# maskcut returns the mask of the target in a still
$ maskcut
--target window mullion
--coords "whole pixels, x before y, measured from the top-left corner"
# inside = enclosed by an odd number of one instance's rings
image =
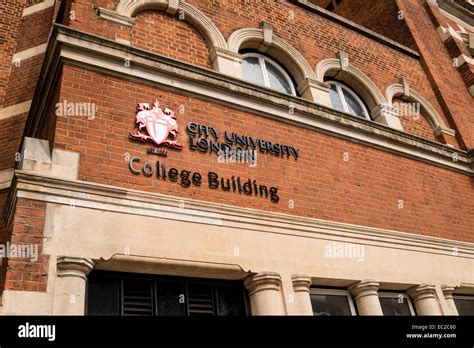
[[[187,283],[183,283],[183,285],[185,296],[186,316],[190,316],[189,305],[189,296],[188,285]]]
[[[265,86],[269,88],[270,88],[270,84],[267,72],[265,61],[263,57],[259,57],[259,60],[263,76]]]
[[[154,306],[153,310],[154,316],[159,316],[158,309],[158,304],[157,283],[156,285],[157,281],[155,279],[152,283],[152,292],[153,308]]]
[[[346,113],[350,113],[350,111],[342,90],[342,88],[340,84],[336,84],[337,90],[341,101],[343,105],[343,108]]]
[[[120,295],[119,299],[120,303],[120,315],[123,316],[124,316],[124,288],[123,279],[120,279]]]

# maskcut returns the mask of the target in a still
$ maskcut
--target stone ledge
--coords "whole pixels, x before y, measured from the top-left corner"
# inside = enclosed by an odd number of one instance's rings
[[[474,259],[474,243],[464,242],[404,232],[337,222],[299,216],[240,207],[135,190],[77,180],[69,180],[23,171],[16,171],[10,195],[11,199],[18,197],[32,199],[56,204],[69,206],[73,203],[76,208],[87,208],[122,213],[198,223],[282,234],[298,237],[324,239],[333,241],[407,250],[433,254]],[[11,213],[11,208],[4,211],[7,219]],[[179,208],[183,203],[186,208]]]

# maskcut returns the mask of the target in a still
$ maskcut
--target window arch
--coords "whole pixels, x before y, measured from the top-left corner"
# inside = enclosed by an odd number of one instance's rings
[[[330,98],[334,109],[351,114],[355,116],[371,120],[368,110],[366,106],[360,97],[351,89],[346,85],[338,81],[333,80],[325,81],[330,87]]]
[[[455,137],[456,133],[454,129],[449,128],[443,119],[432,105],[420,94],[410,87],[407,81],[403,83],[393,84],[386,88],[385,94],[389,107],[394,107],[394,98],[402,98],[409,102],[419,103],[419,110],[431,127],[433,131],[434,136],[445,138],[443,142],[447,142],[445,137]],[[402,78],[400,82],[404,82]]]
[[[316,64],[316,73],[317,81],[325,83],[325,81],[333,79],[344,83],[352,89],[363,102],[371,119],[376,123],[380,123],[398,130],[403,130],[402,126],[399,119],[391,109],[387,105],[387,101],[385,97],[367,75],[351,64],[347,55],[343,52],[339,51],[336,58],[332,58],[324,59]],[[326,105],[331,104],[330,91],[320,94],[320,100],[326,100]]]
[[[272,25],[262,21],[260,29],[252,28],[247,28],[239,29],[231,33],[227,41],[229,53],[240,56],[239,63],[242,63],[241,52],[245,50],[251,50],[254,52],[261,52],[277,61],[279,66],[285,68],[293,80],[295,91],[301,97],[312,101],[316,101],[316,95],[318,88],[324,88],[323,83],[316,81],[316,73],[300,52],[284,40],[273,34]],[[238,72],[241,76],[234,75],[239,78],[243,78],[242,73],[241,64],[239,64]],[[227,64],[227,66],[235,66],[235,64]]]
[[[250,52],[252,53],[244,53],[242,65],[244,80],[257,84],[285,93],[292,95],[296,95],[296,90],[292,80],[288,73],[276,62],[267,56],[257,53]]]
[[[227,49],[227,43],[224,37],[215,24],[202,12],[195,7],[185,1],[167,0],[119,0],[117,5],[115,11],[100,7],[97,9],[99,17],[108,20],[115,22],[119,24],[132,27],[135,22],[135,17],[140,11],[149,10],[161,10],[173,15],[181,11],[184,19],[198,30],[211,48],[223,49]]]

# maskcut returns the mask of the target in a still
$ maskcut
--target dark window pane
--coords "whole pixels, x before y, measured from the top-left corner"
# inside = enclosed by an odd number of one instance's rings
[[[109,280],[101,278],[103,279],[88,279],[87,310],[88,315],[112,315],[116,316],[120,314],[119,296],[120,294],[120,281],[112,279]]]
[[[454,301],[459,314],[460,315],[462,316],[467,315],[474,315],[474,297],[472,300],[468,299],[461,299],[455,298]]]
[[[217,300],[219,315],[222,316],[242,316],[246,315],[245,309],[245,305],[243,289],[239,287],[233,286],[222,286],[217,286]]]
[[[147,280],[139,279],[127,279],[123,281],[123,315],[128,316],[149,316],[153,315],[153,305],[152,282]]]
[[[412,315],[410,311],[409,305],[406,298],[399,299],[398,297],[391,298],[383,297],[379,297],[382,309],[383,315],[390,316],[408,316]]]
[[[348,316],[352,315],[349,304],[347,296],[339,295],[331,295],[311,294],[311,302],[313,310],[314,315],[321,316],[327,316],[331,315],[340,316]]]
[[[182,286],[178,284],[173,283],[161,282],[156,283],[157,298],[158,316],[181,316],[185,315],[185,294]]]

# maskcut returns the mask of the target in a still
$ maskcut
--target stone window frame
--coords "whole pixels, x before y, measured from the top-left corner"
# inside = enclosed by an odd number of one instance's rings
[[[219,64],[217,71],[227,75],[242,79],[243,78],[241,64],[243,57],[238,53],[243,50],[248,49],[267,55],[287,70],[295,83],[295,88],[301,97],[310,101],[329,106],[329,98],[325,104],[318,100],[318,88],[328,92],[328,85],[316,81],[316,76],[313,68],[299,51],[287,42],[274,34],[272,24],[265,22],[260,22],[260,29],[252,28],[241,28],[231,33],[227,41],[228,49],[229,53],[240,58],[232,64]]]
[[[141,11],[153,9],[174,15],[178,13],[182,19],[196,28],[204,38],[209,47],[209,58],[213,70],[232,77],[243,79],[241,64],[243,59],[239,52],[242,48],[250,48],[266,54],[286,68],[296,83],[295,90],[305,99],[325,105],[330,107],[329,100],[321,101],[316,98],[318,89],[327,90],[327,85],[316,82],[315,73],[311,66],[298,50],[282,39],[273,34],[273,28],[270,23],[262,22],[260,29],[250,28],[244,28],[233,31],[226,42],[223,35],[214,23],[202,12],[190,4],[182,0],[120,0],[115,10],[111,10],[99,7],[97,11],[98,17],[122,25],[132,27],[136,21],[134,17]]]
[[[351,312],[351,316],[358,316],[357,312],[356,305],[352,296],[349,290],[343,289],[325,288],[323,287],[314,286],[310,287],[310,297],[312,294],[319,295],[346,296],[348,300],[349,307]]]
[[[317,81],[324,83],[325,80],[329,78],[337,80],[344,83],[356,92],[357,95],[363,100],[367,107],[371,119],[375,122],[380,123],[395,129],[403,131],[403,127],[393,109],[389,107],[386,99],[384,95],[377,87],[368,76],[352,64],[347,53],[340,51],[336,53],[336,58],[330,58],[324,59],[318,62],[315,68],[316,76]],[[319,99],[325,99],[322,90],[319,95]],[[327,96],[329,99],[329,89]],[[332,103],[328,106],[332,108]]]
[[[411,88],[408,79],[402,77],[399,79],[399,83],[387,86],[385,93],[385,98],[386,98],[388,107],[393,110],[398,117],[400,117],[399,112],[393,107],[393,99],[397,97],[402,97],[407,100],[420,104],[420,111],[431,127],[435,137],[446,136],[454,137],[456,133],[455,130],[448,127],[443,119],[432,105],[419,93]]]
[[[349,57],[345,52],[339,51],[336,55],[337,58],[330,58],[321,60],[316,66],[316,76],[318,81],[322,82],[329,77],[341,81],[353,89],[359,95],[369,108],[369,113],[372,120],[398,130],[404,131],[403,127],[400,121],[399,111],[393,105],[393,97],[403,96],[419,104],[422,113],[426,118],[432,129],[435,137],[445,136],[454,137],[456,132],[445,124],[445,122],[435,109],[422,95],[411,88],[407,79],[403,77],[399,78],[399,83],[387,86],[383,95],[380,91],[367,75],[351,64]]]

